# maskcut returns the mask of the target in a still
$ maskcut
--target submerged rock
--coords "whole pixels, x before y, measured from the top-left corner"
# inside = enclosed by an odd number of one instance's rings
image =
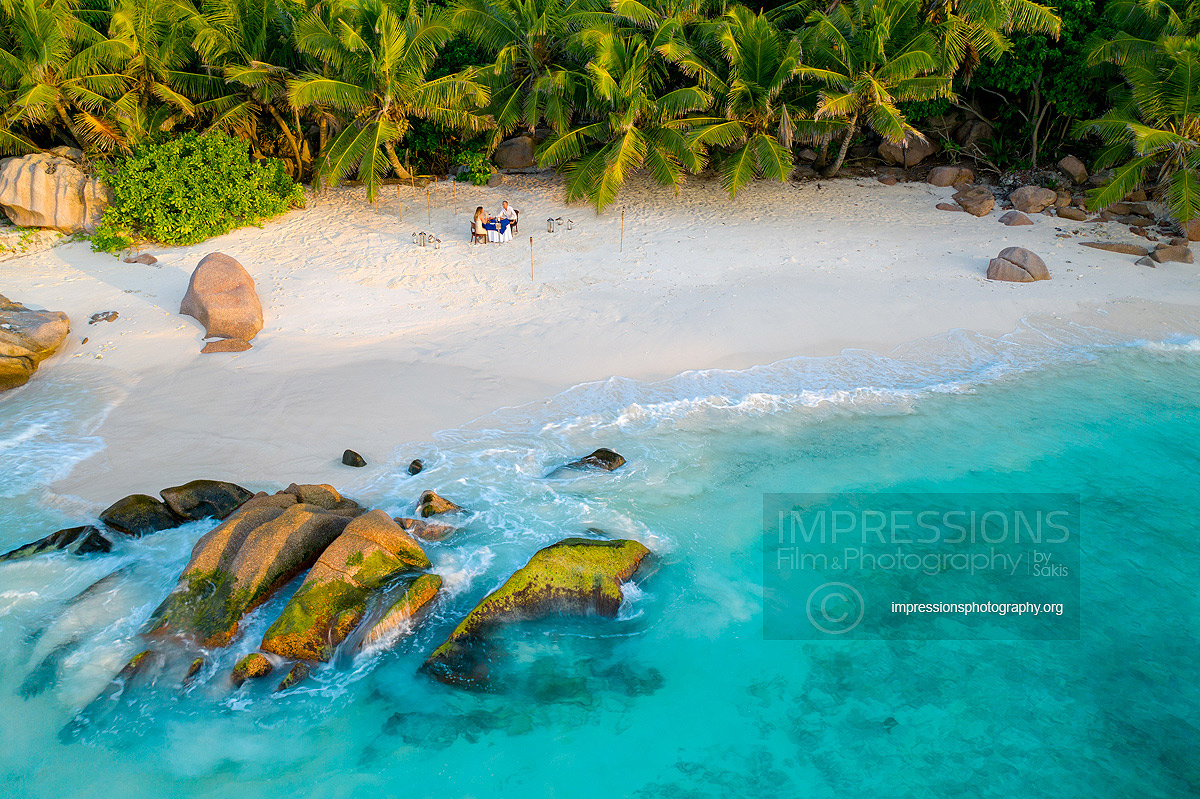
[[[271,597],[281,587],[315,562],[322,551],[340,535],[350,520],[346,517],[312,505],[296,503],[280,507],[291,498],[281,500],[276,496],[256,497],[197,542],[175,589],[154,612],[148,626],[149,634],[180,634],[206,646],[223,646],[236,634],[241,617]]]
[[[455,532],[456,528],[446,523],[402,517],[398,517],[393,520],[405,531],[419,539],[432,542],[439,542],[446,539]]]
[[[411,633],[411,626],[416,615],[431,603],[442,586],[442,578],[435,574],[421,574],[414,579],[378,621],[368,630],[361,643],[362,649],[373,649],[390,638],[399,639],[407,628]]]
[[[25,385],[41,363],[57,350],[69,332],[69,320],[65,313],[53,311],[36,311],[12,301],[0,294],[0,392]]]
[[[277,687],[275,692],[282,692],[290,689],[309,677],[311,673],[311,667],[306,663],[301,661],[295,663],[290,669],[287,674]]]
[[[67,551],[75,555],[82,555],[110,552],[112,544],[96,527],[88,525],[59,530],[39,540],[19,547],[0,556],[0,562],[14,560],[54,551]]]
[[[424,467],[423,461],[419,459],[413,459],[407,468],[408,475],[414,476],[420,473]]]
[[[360,454],[350,449],[346,449],[343,454],[341,461],[343,465],[359,468],[367,466],[366,462]]]
[[[137,537],[176,527],[181,523],[180,518],[174,515],[164,502],[144,494],[136,494],[122,498],[99,514],[99,518],[107,527],[132,537]]]
[[[429,656],[422,668],[443,682],[471,687],[485,687],[488,683],[486,639],[498,627],[519,621],[534,619],[554,614],[616,616],[623,597],[622,585],[634,575],[650,551],[641,543],[630,540],[602,540],[569,538],[537,551],[527,564],[511,576],[501,587],[484,598],[457,627],[446,641]]]
[[[145,650],[132,657],[112,680],[104,690],[59,731],[60,742],[69,743],[76,740],[90,727],[119,708],[128,689],[133,686],[136,680],[142,679],[161,668],[164,661],[163,655],[152,650]]]
[[[336,649],[356,627],[365,613],[367,598],[391,577],[402,572],[429,568],[430,562],[418,543],[406,533],[381,509],[365,514],[349,523],[339,537],[324,550],[300,587],[264,636],[261,647],[264,651],[295,659],[328,661]]]
[[[463,510],[460,506],[440,496],[433,491],[429,490],[422,493],[418,501],[417,509],[420,516],[424,518],[439,514],[454,512]]]
[[[191,684],[191,683],[199,673],[205,664],[205,659],[202,657],[197,657],[190,664],[181,681],[181,686],[185,687]]]
[[[590,470],[612,471],[626,464],[625,458],[613,450],[605,448],[599,448],[588,455],[560,467],[551,472],[547,477],[558,477],[569,471]]]
[[[248,654],[238,661],[231,673],[231,681],[235,687],[239,687],[246,681],[250,679],[257,679],[269,675],[274,669],[272,662],[262,654],[256,652]]]
[[[254,495],[250,491],[230,482],[207,480],[193,480],[183,485],[163,489],[160,494],[171,512],[181,519],[188,520],[196,520],[208,517],[224,519]]]

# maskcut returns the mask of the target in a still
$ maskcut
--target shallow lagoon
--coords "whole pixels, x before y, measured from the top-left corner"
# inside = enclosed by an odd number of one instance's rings
[[[400,513],[430,486],[477,512],[465,531],[428,551],[449,592],[424,628],[392,652],[340,659],[289,694],[271,695],[275,681],[231,691],[225,678],[238,655],[250,650],[286,599],[287,591],[252,615],[243,635],[185,692],[166,682],[134,691],[128,703],[76,743],[61,744],[57,733],[138,647],[137,629],[172,584],[207,521],[119,545],[111,555],[84,560],[58,555],[0,567],[0,714],[5,726],[0,775],[11,796],[74,796],[117,790],[124,796],[310,795],[544,796],[1190,796],[1200,792],[1196,575],[1200,566],[1198,455],[1200,345],[1187,338],[1157,344],[987,343],[964,335],[902,362],[863,354],[790,362],[739,373],[692,373],[651,387],[619,380],[576,389],[535,408],[506,409],[424,446],[429,468],[416,479],[403,472],[413,448],[398,449],[395,466],[344,490],[362,502]],[[1079,493],[1082,501],[1082,614],[1079,641],[763,641],[761,592],[762,495],[768,491],[1036,491]],[[639,581],[617,620],[532,624],[506,637],[503,690],[484,695],[447,688],[417,673],[420,662],[463,614],[541,546],[591,527],[642,540],[660,555],[656,570]],[[44,488],[70,464],[104,445],[89,434],[108,400],[85,386],[55,386],[61,401],[34,417],[32,391],[0,403],[0,444],[6,463],[0,508],[0,544],[6,549],[82,518],[79,505]],[[615,448],[630,460],[620,472],[565,481],[542,480],[549,467],[601,445]],[[120,568],[91,601],[67,608],[69,598]]]

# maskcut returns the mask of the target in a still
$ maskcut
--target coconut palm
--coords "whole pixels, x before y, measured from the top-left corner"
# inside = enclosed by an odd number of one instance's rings
[[[1095,211],[1122,199],[1148,180],[1156,196],[1166,201],[1175,217],[1184,223],[1200,216],[1200,40],[1199,36],[1165,36],[1157,42],[1153,52],[1119,64],[1126,86],[1118,105],[1101,118],[1080,123],[1076,129],[1077,135],[1095,134],[1107,144],[1097,159],[1096,167],[1100,169],[1117,164],[1112,178],[1089,197],[1089,206]]]
[[[718,63],[711,66],[702,59],[684,58],[683,67],[700,78],[701,85],[715,95],[714,109],[719,115],[689,121],[695,128],[691,143],[704,149],[731,148],[719,161],[722,185],[732,198],[755,177],[784,181],[792,170],[793,111],[789,111],[783,92],[796,78],[801,56],[799,42],[781,34],[765,15],[756,14],[743,6],[736,6],[727,12],[712,33],[719,46]]]
[[[941,69],[948,74],[959,72],[969,75],[982,60],[995,61],[1011,48],[1010,33],[1045,34],[1057,38],[1061,30],[1061,20],[1052,9],[1030,0],[928,0],[924,7],[925,18],[936,26],[941,45]]]
[[[822,87],[814,117],[818,122],[831,121],[839,124],[841,140],[834,162],[825,169],[826,176],[839,172],[858,124],[862,122],[888,141],[900,143],[909,135],[920,135],[908,122],[896,103],[953,96],[951,79],[939,71],[939,43],[930,26],[924,21],[918,0],[846,0],[829,11],[814,10],[807,19],[810,26],[801,38],[807,64],[796,68],[801,78]]]
[[[645,166],[660,184],[679,186],[686,171],[697,172],[704,163],[685,135],[686,114],[707,108],[713,97],[695,84],[671,88],[666,85],[667,69],[662,53],[674,53],[684,46],[678,40],[679,22],[669,19],[649,32],[615,33],[599,28],[587,33],[595,54],[587,66],[592,97],[591,120],[552,137],[539,154],[540,163],[565,167],[567,200],[589,199],[599,212],[614,201],[620,186],[631,172]]]
[[[460,0],[453,8],[453,24],[458,29],[495,58],[494,64],[482,70],[481,77],[491,89],[491,103],[486,110],[495,120],[492,145],[522,127],[532,133],[541,121],[559,133],[568,127],[576,108],[582,101],[581,92],[587,80],[583,68],[589,54],[574,42],[577,33],[598,21],[603,6],[600,0]]]
[[[46,129],[52,140],[56,138],[86,149],[108,149],[123,140],[120,133],[105,116],[111,94],[123,88],[124,78],[105,67],[118,49],[111,41],[78,18],[73,0],[3,0],[0,9],[5,25],[0,52],[0,100],[0,152],[26,152],[38,149],[29,135],[35,130]]]
[[[295,17],[305,12],[304,5],[293,0],[205,0],[201,7],[202,22],[194,44],[205,64],[222,72],[226,82],[226,93],[197,104],[197,111],[210,120],[209,129],[227,130],[251,141],[257,153],[264,149],[259,132],[260,120],[270,118],[286,142],[294,165],[293,174],[299,178],[306,160],[299,117],[288,101],[288,81],[295,77],[291,68],[298,59],[290,44]]]
[[[474,67],[452,75],[429,79],[439,48],[455,34],[447,14],[435,8],[418,9],[414,1],[407,6],[385,0],[328,0],[336,4],[335,13],[322,14],[318,7],[296,23],[296,47],[325,65],[329,75],[305,71],[289,83],[289,98],[294,107],[327,106],[349,114],[352,122],[334,138],[316,166],[317,180],[335,185],[356,170],[372,201],[389,165],[398,177],[409,177],[396,154],[395,143],[405,135],[413,118],[425,119],[444,126],[479,133],[490,123],[473,110],[486,105],[489,96]]]
[[[127,139],[133,143],[155,132],[172,130],[181,122],[195,117],[197,101],[220,94],[223,82],[220,78],[199,71],[192,44],[202,21],[194,8],[187,0],[119,0],[111,18],[108,35],[120,60],[119,71],[125,79],[125,91],[113,100],[113,115]]]

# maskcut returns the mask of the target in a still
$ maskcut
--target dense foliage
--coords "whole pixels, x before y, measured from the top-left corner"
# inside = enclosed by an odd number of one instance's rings
[[[0,0],[0,152],[17,153],[62,144],[81,147],[91,159],[120,159],[184,132],[225,132],[246,141],[253,160],[278,159],[289,176],[321,187],[357,178],[373,197],[382,181],[467,167],[473,180],[487,179],[483,156],[507,136],[522,132],[537,136],[539,162],[563,170],[568,197],[607,207],[631,172],[642,169],[664,184],[678,187],[688,174],[713,167],[732,196],[754,179],[787,179],[800,148],[812,148],[824,173],[834,175],[857,146],[924,136],[988,169],[1035,168],[1073,152],[1098,167],[1114,164],[1119,181],[1097,195],[1100,204],[1144,181],[1187,219],[1199,210],[1191,189],[1196,161],[1191,74],[1200,22],[1196,6],[1180,0],[1056,0],[1054,8],[1029,0],[795,0],[748,5],[722,0]]]
[[[192,244],[304,204],[303,189],[289,177],[281,162],[271,159],[252,161],[246,142],[218,132],[202,136],[191,131],[156,144],[139,144],[132,154],[101,170],[113,193],[113,202],[104,214],[92,243],[96,248],[112,251],[129,247],[135,237],[171,244]]]

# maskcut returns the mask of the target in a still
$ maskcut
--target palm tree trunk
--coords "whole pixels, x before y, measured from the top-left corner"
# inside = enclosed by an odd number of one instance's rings
[[[75,135],[71,121],[66,111],[61,102],[55,102],[55,108],[57,115],[65,130],[66,135],[72,145],[81,149],[80,143]]]
[[[397,176],[402,179],[407,179],[413,177],[403,166],[399,160],[396,153],[392,142],[386,142],[384,145],[385,152]]]
[[[834,163],[823,173],[825,177],[834,177],[840,169],[844,161],[849,148],[849,145],[854,133],[857,116],[852,117],[844,135],[837,155]]]
[[[830,141],[830,139],[823,139],[818,153],[818,157],[814,166],[819,170],[823,170],[828,162],[828,156]]]
[[[296,167],[295,178],[299,179],[303,170],[303,165],[299,145],[289,126],[276,109],[273,104],[268,103],[266,107],[284,134],[287,139],[294,158]]]

